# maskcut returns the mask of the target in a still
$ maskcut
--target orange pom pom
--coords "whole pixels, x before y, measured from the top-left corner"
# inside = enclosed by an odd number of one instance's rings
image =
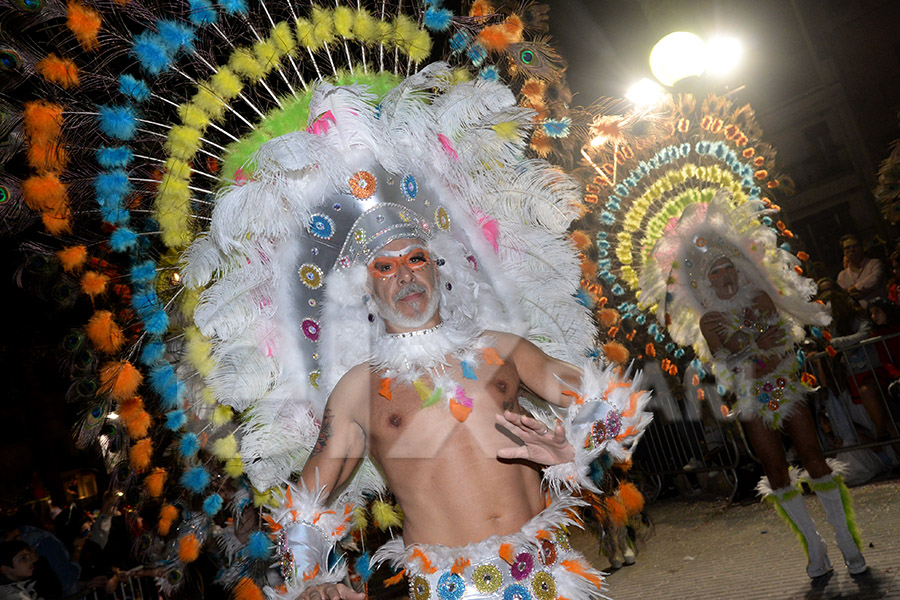
[[[806,261],[810,258],[808,254],[809,253],[807,253],[803,251],[798,251],[797,254],[798,259],[802,261]]]
[[[134,396],[118,404],[117,410],[120,419],[132,439],[139,439],[147,436],[147,434],[152,424],[152,417],[143,407],[141,396]]]
[[[530,139],[530,146],[538,156],[543,158],[549,155],[552,149],[552,144],[551,139],[539,130],[535,130]]]
[[[589,236],[584,232],[579,230],[575,230],[570,236],[570,238],[578,249],[583,251],[584,250],[591,246],[591,240]]]
[[[507,49],[510,44],[522,41],[522,22],[517,16],[512,15],[503,23],[484,27],[476,38],[489,50],[498,52]]]
[[[597,319],[602,327],[607,328],[614,326],[619,321],[619,313],[615,309],[609,308],[605,308],[597,311]]]
[[[81,283],[82,291],[89,296],[92,300],[106,291],[109,280],[107,275],[94,271],[88,271],[82,276]]]
[[[27,137],[31,143],[40,142],[44,143],[57,140],[60,134],[63,121],[63,106],[42,100],[25,103],[23,111],[23,120]]]
[[[56,141],[32,141],[29,145],[26,153],[28,164],[37,171],[43,172],[48,171],[59,172],[64,170],[68,163],[68,152]]]
[[[71,213],[67,207],[58,211],[52,212],[46,212],[41,215],[41,219],[47,232],[54,236],[59,236],[71,232],[71,223],[70,221]]]
[[[82,245],[67,247],[57,252],[56,254],[64,270],[69,273],[74,272],[82,268],[87,261],[88,253],[86,247]]]
[[[102,310],[98,310],[92,316],[86,326],[86,332],[88,337],[94,345],[99,350],[108,354],[114,354],[121,348],[124,343],[124,336],[121,329],[115,321],[113,315],[110,311]]]
[[[55,54],[51,53],[35,65],[39,73],[47,80],[60,86],[65,89],[78,86],[80,82],[78,68],[72,60],[58,57]]]
[[[73,0],[70,0],[67,7],[67,25],[86,52],[94,50],[98,47],[98,35],[102,22],[100,15],[96,10],[85,6]]]
[[[233,593],[233,600],[264,600],[264,596],[262,592],[251,579],[245,577],[240,580],[235,587]]]
[[[583,260],[581,264],[582,277],[590,281],[596,278],[597,271],[597,267],[595,263],[589,260]]]
[[[160,534],[164,536],[168,534],[171,528],[171,526],[177,518],[179,513],[178,509],[174,506],[170,504],[165,504],[160,510],[159,519],[157,527]]]
[[[656,357],[656,352],[655,348],[652,343],[648,343],[645,347],[645,352],[648,356],[652,357]]]
[[[795,265],[793,268],[796,273],[801,276],[803,275],[803,269],[799,265]]]
[[[546,82],[536,79],[528,79],[522,87],[521,92],[522,96],[534,103],[538,103],[543,102],[544,96],[546,92]]]
[[[604,498],[604,506],[608,522],[616,526],[623,526],[626,524],[628,517],[625,507],[617,498],[608,496]]]
[[[613,363],[621,365],[626,363],[631,355],[624,345],[614,341],[604,344],[603,349],[607,358]]]
[[[493,6],[486,0],[474,0],[469,11],[469,16],[476,17],[481,17],[493,14],[494,10]]]
[[[643,496],[636,486],[630,482],[623,482],[620,486],[616,494],[623,505],[629,517],[639,514],[643,509],[645,501]]]
[[[101,367],[100,376],[100,392],[104,394],[109,394],[113,399],[120,401],[134,396],[142,381],[142,376],[140,371],[127,361],[113,362],[107,363]]]
[[[829,344],[825,349],[828,354],[830,357],[834,357],[837,355],[837,351]]]
[[[166,470],[157,466],[144,480],[145,488],[150,496],[156,498],[161,497],[167,477]]]
[[[194,562],[199,557],[200,545],[199,541],[194,534],[190,533],[179,539],[178,547],[178,555],[181,560],[186,563]]]
[[[129,455],[130,463],[133,468],[139,472],[146,470],[150,466],[152,454],[152,443],[151,438],[147,437],[138,441],[130,448]]]
[[[45,213],[51,213],[59,215],[63,211],[67,210],[68,203],[67,186],[60,181],[57,175],[50,173],[28,177],[22,184],[22,194],[27,206],[33,210]]]

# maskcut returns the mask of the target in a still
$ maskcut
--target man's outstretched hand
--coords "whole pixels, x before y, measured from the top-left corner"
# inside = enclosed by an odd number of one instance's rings
[[[504,414],[496,414],[497,424],[522,441],[524,445],[499,448],[496,457],[504,459],[522,459],[546,466],[571,462],[574,458],[574,450],[567,440],[564,429],[560,423],[552,430],[541,422],[533,418],[504,410]]]
[[[364,593],[357,592],[342,583],[329,583],[311,587],[295,598],[295,600],[365,600],[366,597]]]

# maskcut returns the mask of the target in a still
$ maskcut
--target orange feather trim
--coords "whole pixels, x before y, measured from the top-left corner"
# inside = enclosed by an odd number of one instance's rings
[[[648,343],[645,347],[645,353],[651,358],[656,356],[656,350],[652,343]]]
[[[124,336],[121,329],[115,321],[113,315],[110,311],[102,310],[98,310],[91,317],[86,326],[86,331],[87,335],[96,348],[102,352],[109,354],[114,354],[120,349],[124,343]]]
[[[309,571],[303,573],[303,580],[306,581],[312,580],[314,578],[319,574],[320,570],[320,564],[316,563],[313,569]]]
[[[611,341],[603,345],[603,350],[607,358],[612,362],[618,364],[623,364],[627,362],[630,356],[630,354],[626,347],[619,342]]]
[[[423,551],[419,548],[415,548],[411,555],[414,558],[418,558],[422,565],[422,571],[431,574],[435,573],[437,569],[433,565],[431,561]]]
[[[546,82],[536,79],[528,79],[523,85],[521,89],[521,94],[526,98],[533,103],[542,103],[546,92]]]
[[[549,155],[552,149],[552,143],[550,138],[538,130],[535,130],[530,139],[529,145],[539,157],[544,158]]]
[[[604,500],[604,509],[607,517],[607,521],[613,525],[621,527],[627,523],[628,515],[625,506],[614,497],[606,497]]]
[[[143,408],[142,400],[138,395],[119,404],[117,411],[122,422],[132,439],[138,439],[146,437],[153,422],[151,415]]]
[[[179,512],[178,508],[170,504],[165,504],[160,510],[159,518],[157,528],[160,534],[164,536],[168,534],[171,528],[171,526],[178,517]]]
[[[31,142],[47,142],[57,140],[60,134],[63,121],[63,106],[42,100],[25,103],[23,111],[23,118],[26,134]]]
[[[22,194],[27,206],[33,210],[44,213],[53,213],[58,215],[68,207],[67,185],[61,182],[57,175],[53,173],[44,173],[46,174],[31,176],[22,183]]]
[[[178,547],[178,555],[181,560],[186,563],[194,562],[199,557],[200,547],[199,539],[192,533],[190,533],[179,539]]]
[[[583,251],[592,245],[591,239],[585,232],[580,230],[576,230],[571,233],[570,238],[578,249]]]
[[[57,172],[63,171],[68,164],[68,154],[64,147],[60,145],[57,141],[32,141],[28,146],[26,156],[29,165],[36,170],[42,172],[48,171]]]
[[[259,588],[250,578],[244,577],[236,585],[233,592],[233,600],[265,600],[263,593]]]
[[[471,563],[470,559],[463,557],[458,557],[451,568],[451,572],[461,576],[463,572]]]
[[[162,495],[163,489],[167,476],[165,469],[157,466],[144,480],[144,486],[150,496],[156,498],[160,497]]]
[[[56,255],[65,271],[71,273],[81,269],[87,261],[88,255],[87,248],[83,245],[67,247],[57,252]]]
[[[406,574],[406,570],[404,569],[400,571],[400,572],[393,576],[384,580],[385,586],[392,586],[397,584],[401,582]]]
[[[71,59],[61,58],[52,53],[39,61],[35,66],[39,73],[47,80],[60,86],[65,89],[78,86],[80,84],[79,71],[76,65]]]
[[[101,367],[100,376],[100,392],[104,394],[108,394],[117,401],[120,401],[134,396],[138,388],[142,382],[143,377],[139,370],[126,360],[121,362],[111,362],[107,363]]]
[[[59,236],[64,234],[71,233],[71,211],[66,207],[59,211],[50,212],[46,212],[41,215],[41,219],[44,226],[48,233],[54,236]]]
[[[151,438],[146,437],[136,442],[130,449],[129,454],[130,463],[133,468],[139,472],[145,471],[150,466],[151,462],[153,448]]]
[[[476,38],[489,50],[499,52],[507,49],[510,44],[522,41],[522,22],[517,16],[511,15],[504,23],[488,26],[482,29]]]
[[[596,263],[588,260],[583,260],[581,263],[581,271],[582,277],[588,280],[595,280],[597,273],[597,267]]]
[[[455,398],[451,398],[449,402],[449,409],[452,416],[459,422],[464,422],[472,411],[473,407],[471,406],[467,406],[459,402]]]
[[[578,575],[591,582],[598,590],[602,590],[603,586],[603,581],[600,577],[588,572],[586,566],[579,561],[570,559],[561,561],[561,565],[567,570],[574,574]]]
[[[602,327],[607,328],[611,327],[617,324],[620,316],[619,312],[612,308],[604,308],[596,312],[599,323]]]
[[[515,557],[513,545],[509,543],[502,543],[497,554],[506,562],[511,565],[515,562]]]
[[[486,0],[476,0],[472,4],[469,11],[469,16],[476,17],[481,17],[490,15],[494,13],[494,9],[491,3]]]
[[[499,355],[495,349],[491,347],[487,347],[483,350],[483,354],[485,361],[485,363],[489,365],[503,365],[505,364],[503,360]]]
[[[70,0],[67,6],[67,25],[70,30],[75,36],[82,48],[87,51],[93,51],[99,46],[98,35],[102,22],[100,14],[94,9],[87,7],[76,1]]]
[[[81,288],[84,293],[89,296],[92,300],[106,292],[109,279],[107,275],[94,271],[88,271],[81,277]]]
[[[629,517],[639,514],[643,509],[645,501],[643,496],[636,486],[630,482],[623,482],[620,486],[617,492],[618,497],[625,509]]]
[[[379,389],[377,393],[389,401],[392,399],[390,387],[391,385],[391,378],[382,378],[380,384]]]

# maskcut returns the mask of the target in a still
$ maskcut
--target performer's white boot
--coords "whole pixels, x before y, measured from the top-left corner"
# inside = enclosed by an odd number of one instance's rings
[[[851,575],[861,574],[867,570],[866,562],[860,550],[860,546],[849,499],[849,493],[840,476],[833,473],[823,477],[809,481],[811,487],[818,497],[825,510],[827,520],[834,529],[838,546],[843,555],[845,563]]]
[[[779,512],[789,520],[793,527],[801,535],[801,542],[807,554],[808,562],[806,569],[809,577],[814,578],[824,575],[832,570],[832,566],[828,557],[826,544],[818,532],[814,523],[805,505],[804,498],[796,487],[789,486],[771,492],[771,496]]]

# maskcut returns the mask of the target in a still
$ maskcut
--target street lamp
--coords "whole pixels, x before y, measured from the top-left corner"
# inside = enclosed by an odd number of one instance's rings
[[[649,60],[651,70],[656,79],[665,86],[672,87],[680,80],[694,76],[700,76],[705,72],[707,63],[707,49],[705,43],[695,34],[687,32],[674,32],[665,36],[657,42],[651,51]]]

